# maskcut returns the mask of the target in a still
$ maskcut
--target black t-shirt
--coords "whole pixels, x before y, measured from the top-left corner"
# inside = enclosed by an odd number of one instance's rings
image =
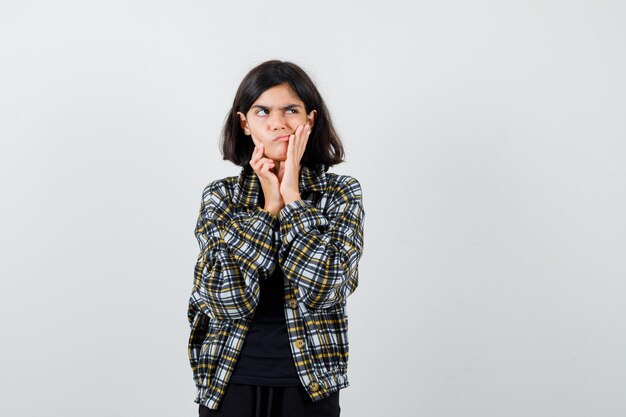
[[[277,266],[273,275],[260,284],[260,298],[252,322],[233,372],[230,382],[241,384],[272,386],[296,386],[301,384],[297,374],[288,338],[284,308],[284,276],[281,269]]]

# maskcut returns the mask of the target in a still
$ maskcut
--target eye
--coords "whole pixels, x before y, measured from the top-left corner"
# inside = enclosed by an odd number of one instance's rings
[[[268,111],[264,109],[260,109],[255,113],[258,115],[265,115],[260,113],[262,112],[266,112]]]
[[[291,114],[295,114],[298,113],[297,109],[288,109],[285,111],[290,112],[294,112]]]

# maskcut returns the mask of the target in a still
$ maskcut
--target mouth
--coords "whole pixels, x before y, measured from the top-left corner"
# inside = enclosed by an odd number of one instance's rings
[[[272,141],[277,142],[285,142],[289,140],[289,136],[291,135],[285,135],[277,137]]]

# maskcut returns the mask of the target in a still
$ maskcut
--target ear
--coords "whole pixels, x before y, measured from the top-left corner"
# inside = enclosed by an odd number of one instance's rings
[[[251,134],[250,129],[249,129],[247,120],[245,116],[242,112],[237,112],[238,117],[239,115],[240,126],[244,132],[244,134],[249,136]]]
[[[316,120],[317,112],[314,108],[307,116],[307,120],[311,127],[312,128],[313,128],[315,120]]]

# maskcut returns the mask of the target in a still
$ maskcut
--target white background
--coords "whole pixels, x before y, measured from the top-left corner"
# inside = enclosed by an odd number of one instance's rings
[[[195,387],[187,359],[187,305],[198,248],[193,235],[202,189],[209,181],[238,173],[240,168],[221,160],[217,144],[221,127],[242,77],[257,63],[275,58],[298,63],[311,75],[324,96],[346,146],[347,160],[330,171],[354,176],[362,183],[365,208],[365,250],[360,266],[360,288],[349,298],[350,336],[350,387],[341,391],[342,416],[500,417],[505,416],[622,416],[626,414],[625,306],[626,184],[626,4],[622,1],[458,1],[310,2],[110,1],[3,1],[0,7],[0,170],[1,183],[0,250],[0,416],[195,416]]]

